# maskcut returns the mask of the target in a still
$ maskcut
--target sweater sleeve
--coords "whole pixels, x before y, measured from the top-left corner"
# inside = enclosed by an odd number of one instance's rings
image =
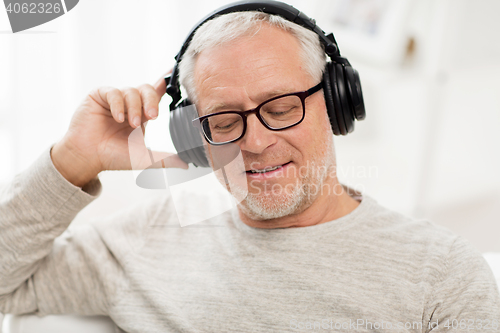
[[[426,315],[429,320],[425,332],[457,332],[461,331],[474,332],[500,332],[500,294],[492,272],[482,255],[465,240],[458,236],[453,243],[447,256],[444,255],[437,281],[432,290],[426,309]]]
[[[102,187],[98,179],[94,179],[82,189],[74,186],[61,176],[52,163],[49,149],[29,168],[15,177],[13,181],[0,189],[0,312],[17,314],[26,313],[92,313],[101,314],[105,309],[105,295],[96,299],[89,299],[89,290],[94,290],[93,296],[104,290],[103,285],[98,280],[98,274],[105,274],[106,268],[96,270],[97,263],[105,257],[110,255],[105,249],[96,231],[88,224],[71,231],[65,231],[77,213],[98,196]]]

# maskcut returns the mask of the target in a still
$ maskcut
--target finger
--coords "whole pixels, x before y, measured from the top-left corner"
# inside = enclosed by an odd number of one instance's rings
[[[144,137],[146,133],[146,130],[147,122],[143,122],[141,125],[141,129],[143,136]]]
[[[124,107],[123,96],[120,90],[110,87],[102,87],[90,93],[90,97],[103,108],[109,110],[116,121],[120,123],[124,121]]]
[[[156,119],[158,115],[158,111],[160,99],[155,89],[149,84],[146,84],[139,87],[138,89],[140,93],[143,107],[145,115],[147,119]]]
[[[154,88],[160,98],[166,93],[166,87],[167,85],[165,81],[165,77],[170,74],[171,74],[173,69],[172,69],[166,73],[154,84]]]
[[[142,111],[142,102],[140,94],[138,90],[134,88],[124,88],[123,91],[123,96],[125,103],[125,107],[127,111],[128,121],[131,127],[136,128],[141,125]]]

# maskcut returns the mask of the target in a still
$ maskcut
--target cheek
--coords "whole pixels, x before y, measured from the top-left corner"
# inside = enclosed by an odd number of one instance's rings
[[[307,132],[303,138],[304,141],[303,146],[307,147],[307,151],[305,153],[311,159],[323,158],[327,154],[327,150],[333,149],[333,132],[331,128],[330,121],[323,102],[318,105],[309,115],[304,121],[307,119]]]
[[[323,127],[322,129],[329,131],[333,133],[331,129],[330,121],[328,116],[325,103],[324,98],[322,98],[317,102],[316,107],[316,111],[314,115],[316,116],[317,120]]]
[[[322,99],[313,106],[315,107],[311,107],[309,112],[306,111],[306,116],[303,122],[307,124],[309,138],[307,139],[310,141],[319,141],[324,142],[325,139],[330,136],[333,136],[329,118],[326,111],[326,107]]]
[[[322,106],[317,104],[317,108],[306,110],[306,115],[303,121],[295,127],[290,129],[291,131],[287,133],[286,141],[300,151],[302,155],[308,159],[313,155],[323,154],[328,146],[333,136],[329,119],[326,113],[326,109],[320,107]]]

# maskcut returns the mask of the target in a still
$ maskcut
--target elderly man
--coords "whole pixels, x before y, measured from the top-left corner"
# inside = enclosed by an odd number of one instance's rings
[[[130,169],[128,135],[144,121],[157,118],[159,102],[166,89],[165,82],[126,89],[101,88],[91,92],[75,114],[65,137],[1,192],[0,281],[0,313],[75,314],[107,314],[126,332],[263,332],[319,329],[363,332],[377,330],[414,332],[447,331],[464,328],[473,331],[498,331],[500,322],[500,296],[487,262],[466,241],[429,222],[413,220],[378,205],[374,200],[341,186],[336,178],[333,137],[321,85],[326,56],[315,33],[280,17],[251,11],[225,14],[205,23],[197,32],[180,65],[181,80],[197,109],[204,127],[208,157],[217,143],[233,143],[240,149],[245,167],[243,177],[248,183],[248,194],[238,207],[192,227],[179,228],[175,212],[193,209],[198,198],[216,205],[218,198],[198,196],[175,208],[169,195],[117,214],[108,219],[66,230],[73,217],[99,194],[100,185],[97,174],[104,170]],[[169,157],[166,167],[188,167],[179,157]],[[296,106],[304,120],[290,120]],[[299,107],[285,96],[299,96]],[[238,193],[238,182],[229,186]],[[269,106],[277,99],[283,103]]]

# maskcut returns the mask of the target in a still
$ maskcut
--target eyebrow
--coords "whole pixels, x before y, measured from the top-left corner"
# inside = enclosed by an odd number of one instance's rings
[[[274,97],[280,96],[281,95],[285,95],[290,93],[294,93],[296,91],[291,91],[287,89],[275,89],[277,90],[267,91],[262,93],[258,95],[257,94],[257,99],[263,101],[259,103],[259,105],[264,102]],[[227,104],[223,102],[212,105],[205,110],[203,110],[203,115],[206,115],[216,113],[220,111],[218,110],[226,109],[229,111],[246,111],[244,110],[237,110],[237,107],[231,107]]]
[[[215,113],[222,109],[228,108],[228,106],[227,104],[222,102],[223,103],[218,103],[213,105],[209,107],[205,110],[202,111],[203,115],[206,115]]]

